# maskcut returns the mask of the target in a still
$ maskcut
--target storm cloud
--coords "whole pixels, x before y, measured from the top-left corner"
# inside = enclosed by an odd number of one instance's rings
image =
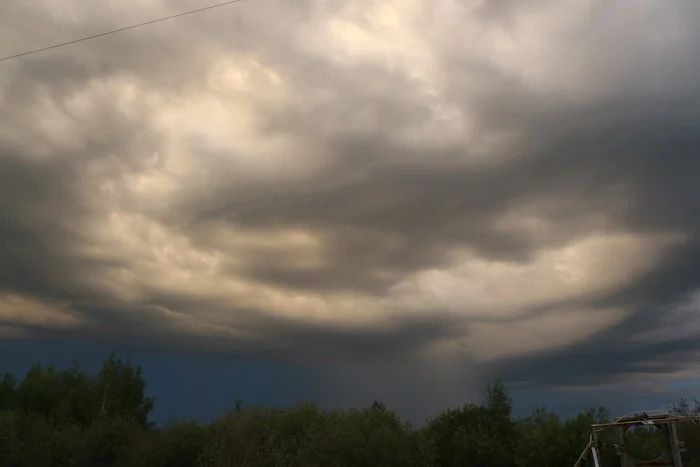
[[[700,87],[698,58],[700,6],[696,1],[500,1],[248,0],[221,9],[0,62],[0,338],[92,339],[188,352],[207,352],[323,366],[333,382],[371,379],[381,393],[426,392],[425,378],[442,381],[436,399],[455,399],[484,378],[498,375],[515,384],[559,388],[691,378],[700,350]],[[201,6],[192,0],[119,2],[12,1],[0,4],[0,55],[5,56]]]

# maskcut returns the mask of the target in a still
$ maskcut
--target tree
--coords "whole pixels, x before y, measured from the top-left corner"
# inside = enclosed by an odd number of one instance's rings
[[[681,398],[678,403],[673,404],[670,409],[669,412],[675,415],[680,416],[700,416],[700,401],[693,397],[692,403],[686,398]]]
[[[143,427],[131,420],[120,418],[110,418],[102,417],[94,422],[85,432],[85,442],[87,465],[94,467],[111,467],[122,466],[126,467],[130,464],[127,459],[138,440],[143,434]]]
[[[56,428],[53,433],[52,454],[52,465],[70,467],[80,467],[88,465],[89,461],[86,443],[85,431],[82,427],[75,424],[66,424]]]
[[[95,382],[88,373],[79,369],[76,361],[71,368],[54,374],[54,389],[57,393],[56,404],[52,419],[55,424],[60,426],[77,424],[82,427],[88,427],[97,416],[97,390]]]
[[[157,441],[159,462],[158,465],[163,465],[163,467],[188,467],[195,466],[198,460],[207,435],[206,429],[196,422],[190,421],[172,420],[165,425],[162,429],[157,431]]]
[[[37,363],[33,363],[16,391],[17,402],[21,410],[26,413],[40,414],[48,419],[52,417],[58,401],[55,385],[54,374],[54,367],[50,366],[44,369]]]
[[[14,376],[9,373],[0,373],[0,410],[7,410],[15,407],[16,401],[17,382]]]
[[[5,466],[19,466],[22,459],[22,445],[20,440],[19,425],[19,420],[20,414],[15,411],[0,411],[0,465]]]
[[[131,420],[144,427],[148,424],[148,416],[155,406],[153,398],[145,396],[146,383],[142,376],[142,368],[132,366],[130,362],[125,362],[118,358],[113,352],[103,363],[97,379],[97,389],[99,397],[99,407],[98,414],[102,417],[119,417],[127,420]]]
[[[518,467],[552,467],[566,464],[568,456],[565,449],[563,439],[563,423],[558,415],[548,411],[544,408],[537,408],[532,415],[520,420],[517,425],[518,432],[516,450],[516,462]]]
[[[33,364],[21,382],[8,374],[0,374],[0,467],[47,467],[51,466],[98,467],[258,466],[263,467],[362,467],[379,465],[389,467],[554,467],[572,465],[588,442],[592,424],[607,422],[610,417],[605,408],[591,409],[568,419],[539,407],[529,416],[515,419],[512,414],[512,401],[504,385],[499,380],[485,388],[482,401],[443,411],[423,428],[416,428],[404,421],[383,403],[375,402],[365,409],[323,410],[310,401],[292,408],[245,406],[237,400],[234,409],[210,424],[173,420],[160,427],[147,422],[155,401],[145,394],[146,385],[140,369],[111,354],[96,376],[80,370],[76,364],[65,370]],[[686,462],[700,458],[700,434],[696,425],[678,427],[679,436],[686,444]],[[643,455],[651,455],[655,432],[642,429],[628,432],[628,446],[641,448]],[[603,431],[598,436],[603,465],[616,465],[618,461],[613,444],[613,432]],[[681,400],[674,409],[677,414],[693,414],[699,404]]]
[[[465,405],[458,409],[445,411],[428,423],[428,431],[435,445],[437,464],[442,466],[463,465],[468,462],[472,466],[511,467],[515,461],[515,446],[516,426],[511,416],[512,408],[512,401],[501,381],[497,381],[486,387],[482,405],[471,404]]]

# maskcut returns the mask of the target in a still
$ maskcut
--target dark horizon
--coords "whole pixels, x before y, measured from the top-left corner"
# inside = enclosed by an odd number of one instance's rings
[[[103,361],[112,353],[143,369],[147,395],[155,398],[155,407],[150,420],[161,426],[170,419],[191,420],[201,423],[212,423],[240,401],[246,406],[253,405],[291,407],[311,401],[328,410],[369,407],[376,399],[416,426],[421,426],[444,410],[457,408],[467,403],[480,403],[483,387],[450,405],[425,407],[419,399],[414,401],[419,410],[411,410],[411,401],[381,398],[363,392],[362,397],[340,404],[326,393],[328,385],[318,372],[314,373],[313,368],[267,363],[238,361],[219,355],[195,354],[187,356],[173,356],[166,353],[132,347],[118,351],[104,345],[89,345],[62,341],[46,342],[39,346],[28,341],[0,342],[0,371],[9,372],[21,379],[33,362],[44,366],[55,365],[57,369],[67,369],[75,362],[84,370],[95,374]],[[560,390],[544,391],[540,388],[511,386],[505,383],[514,400],[514,416],[526,417],[538,408],[546,408],[565,418],[575,415],[591,408],[604,407],[615,417],[638,411],[660,410],[667,411],[682,398],[691,399],[700,392],[700,387],[681,387],[661,394],[629,388],[630,399],[627,394],[614,391],[580,391],[563,398]],[[500,378],[496,378],[483,384],[491,384]]]

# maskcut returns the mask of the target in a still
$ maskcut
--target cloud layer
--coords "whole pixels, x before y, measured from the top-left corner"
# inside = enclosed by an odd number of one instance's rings
[[[426,371],[443,361],[439,374],[454,387],[478,375],[497,373],[525,384],[561,386],[687,375],[697,355],[700,233],[700,116],[697,54],[700,5],[693,1],[491,1],[259,0],[0,63],[0,336],[96,338],[144,345],[310,362],[366,362],[375,378],[384,362],[411,361]],[[3,2],[0,54],[7,55],[200,6],[191,0],[104,2]]]

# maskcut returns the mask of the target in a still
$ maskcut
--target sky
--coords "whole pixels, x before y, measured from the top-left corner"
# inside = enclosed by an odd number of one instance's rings
[[[0,367],[21,373],[31,361],[66,364],[75,359],[94,369],[111,349],[143,366],[151,392],[159,400],[155,418],[186,416],[211,419],[236,400],[283,405],[313,398],[326,407],[352,407],[380,399],[413,421],[477,398],[484,384],[500,377],[512,391],[518,411],[542,405],[564,412],[604,403],[614,413],[662,407],[667,401],[700,393],[700,95],[700,3],[695,0],[380,0],[247,0],[222,8],[0,62]],[[204,6],[196,0],[37,0],[0,2],[0,56],[8,56]]]

